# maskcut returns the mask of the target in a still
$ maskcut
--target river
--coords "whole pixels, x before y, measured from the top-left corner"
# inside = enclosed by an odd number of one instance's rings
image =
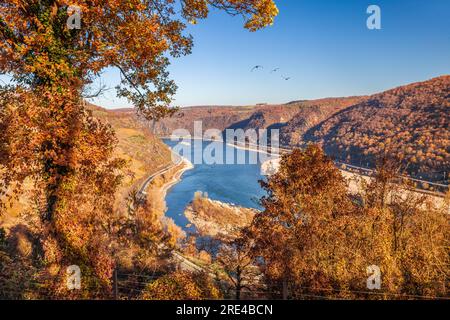
[[[250,208],[261,209],[258,200],[265,194],[257,181],[265,178],[261,174],[261,168],[260,161],[257,162],[253,161],[258,154],[254,151],[244,150],[220,143],[224,158],[234,155],[234,163],[236,163],[238,151],[245,155],[245,164],[206,164],[204,163],[196,164],[194,154],[202,154],[211,142],[190,140],[187,142],[183,142],[183,147],[186,154],[182,152],[176,152],[185,158],[189,158],[194,165],[193,169],[185,172],[178,183],[168,190],[166,198],[167,210],[166,215],[174,220],[176,224],[185,229],[189,222],[184,215],[184,211],[187,205],[193,200],[195,192],[199,191],[207,193],[210,199]],[[175,147],[179,148],[181,144],[166,139],[164,142],[173,149]]]

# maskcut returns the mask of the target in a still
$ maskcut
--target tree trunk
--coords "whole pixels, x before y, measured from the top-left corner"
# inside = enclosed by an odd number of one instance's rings
[[[289,296],[288,289],[288,283],[286,278],[283,278],[283,284],[282,282],[283,289],[282,287],[283,291],[282,289],[283,300],[288,300],[288,294]]]
[[[241,298],[241,288],[242,287],[238,286],[236,288],[235,298],[236,300],[240,300]]]

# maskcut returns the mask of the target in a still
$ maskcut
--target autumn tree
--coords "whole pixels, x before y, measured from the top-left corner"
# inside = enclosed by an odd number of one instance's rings
[[[442,201],[416,192],[413,185],[400,177],[404,175],[400,160],[386,156],[380,159],[374,178],[362,186],[360,195],[362,202],[360,219],[353,223],[356,231],[352,242],[362,244],[358,249],[366,264],[374,264],[380,267],[383,277],[383,292],[387,298],[398,297],[438,297],[447,295],[448,272],[446,266],[449,262],[449,247],[448,214],[449,206],[447,200]]]
[[[34,232],[41,235],[42,260],[45,264],[48,274],[42,278],[48,291],[44,294],[60,296],[66,294],[65,284],[61,280],[65,275],[65,266],[76,264],[82,269],[86,291],[82,295],[92,292],[104,292],[109,285],[109,280],[113,264],[109,248],[110,238],[105,228],[113,214],[113,201],[116,189],[121,182],[120,169],[123,165],[123,160],[112,158],[115,142],[115,138],[111,128],[95,119],[77,103],[72,100],[73,95],[46,94],[42,97],[32,90],[17,87],[12,90],[5,89],[0,92],[2,103],[2,110],[6,117],[1,119],[6,129],[2,134],[5,148],[1,158],[2,170],[2,190],[9,196],[18,195],[22,184],[32,182],[34,186],[30,196],[39,224],[33,219],[32,225]],[[72,110],[78,109],[75,116],[64,117],[64,111],[66,107]]]
[[[313,286],[322,287],[321,278],[316,276],[315,271],[326,273],[331,265],[326,268],[325,261],[333,257],[333,249],[337,245],[329,232],[330,225],[333,220],[342,219],[351,211],[352,205],[347,195],[346,183],[331,159],[327,157],[319,147],[314,145],[309,145],[304,152],[296,148],[291,154],[282,157],[279,171],[261,183],[267,194],[261,201],[264,210],[256,215],[252,227],[255,240],[256,255],[264,261],[263,266],[264,273],[274,290],[280,292],[285,299],[288,294],[288,283],[293,293],[295,286],[302,287],[309,287]],[[309,254],[312,250],[316,250],[320,247],[327,250],[316,255]],[[313,262],[316,267],[323,266],[323,270],[312,269]]]
[[[256,215],[252,227],[252,233],[255,243],[254,254],[262,269],[269,289],[276,294],[283,293],[283,298],[343,298],[380,299],[442,297],[447,295],[449,253],[448,248],[448,202],[438,200],[416,192],[402,177],[401,163],[395,159],[383,158],[380,162],[375,174],[370,178],[364,178],[359,190],[352,194],[347,191],[347,183],[332,161],[316,146],[310,145],[304,151],[296,150],[282,157],[280,171],[262,183],[268,195],[262,199],[264,210]],[[377,266],[381,273],[381,287],[371,292],[367,285],[367,267]]]
[[[25,181],[31,180],[35,187],[36,209],[40,218],[45,261],[49,265],[55,265],[50,274],[62,276],[65,264],[80,264],[83,274],[93,275],[93,281],[88,285],[101,293],[108,284],[114,262],[111,257],[107,225],[113,213],[112,200],[121,179],[120,171],[124,163],[112,155],[116,142],[112,129],[94,118],[84,107],[83,97],[95,95],[90,89],[103,70],[109,67],[118,68],[123,80],[117,88],[118,95],[127,98],[146,119],[157,119],[173,113],[174,109],[168,108],[177,85],[168,76],[169,56],[176,57],[190,53],[193,39],[184,32],[186,20],[192,23],[208,16],[211,6],[232,14],[245,16],[245,28],[253,31],[272,23],[278,11],[272,0],[211,0],[129,0],[92,0],[5,0],[0,5],[0,73],[12,76],[12,83],[0,88],[0,187],[1,195],[12,199],[19,194]],[[68,28],[67,22],[79,10],[81,14],[81,28]],[[58,292],[65,290],[60,288],[51,291]]]
[[[234,239],[226,242],[222,244],[216,258],[216,260],[227,276],[233,290],[235,294],[234,297],[237,301],[241,299],[243,290],[251,291],[258,287],[258,282],[260,273],[254,262],[252,254],[252,240],[243,232],[241,235]]]

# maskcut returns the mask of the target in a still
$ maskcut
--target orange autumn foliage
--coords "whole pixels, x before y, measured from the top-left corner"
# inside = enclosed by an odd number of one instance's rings
[[[449,232],[448,225],[448,203],[438,204],[411,190],[409,186],[399,180],[398,162],[388,159],[381,162],[374,177],[362,186],[357,195],[348,194],[347,182],[333,163],[317,145],[310,145],[303,151],[297,149],[282,158],[280,171],[261,184],[268,194],[262,199],[263,211],[256,214],[250,230],[255,244],[253,250],[254,260],[260,264],[268,290],[273,296],[297,299],[308,299],[312,297],[374,299],[408,299],[428,297],[448,297]],[[367,288],[367,267],[377,265],[381,272],[381,289],[372,291]]]
[[[205,274],[197,274],[184,271],[177,271],[162,277],[155,281],[148,284],[144,290],[141,298],[145,300],[200,300],[211,299],[216,300],[221,298],[221,294],[216,284]]]
[[[145,118],[157,120],[174,112],[169,105],[177,87],[168,75],[169,56],[176,57],[190,53],[193,39],[184,33],[185,22],[208,16],[208,4],[233,14],[243,14],[246,18],[246,27],[253,31],[271,23],[278,12],[272,0],[216,0],[212,1],[134,0],[69,0],[7,0],[0,3],[0,73],[11,75],[12,83],[0,87],[0,204],[4,205],[15,200],[23,190],[23,184],[28,181],[33,185],[32,196],[34,200],[34,231],[39,235],[45,272],[41,272],[45,281],[43,294],[48,297],[100,297],[109,295],[111,274],[114,267],[113,247],[119,223],[113,212],[114,195],[121,181],[124,161],[113,157],[116,139],[111,127],[94,118],[85,108],[83,98],[92,94],[89,88],[105,68],[112,67],[119,69],[123,80],[117,88],[118,95],[127,98]],[[65,265],[79,264],[83,275],[84,290],[76,295],[67,293],[64,285]],[[77,6],[81,11],[81,29],[68,29],[67,22],[69,17],[68,6]],[[182,18],[177,13],[178,6],[182,6]]]

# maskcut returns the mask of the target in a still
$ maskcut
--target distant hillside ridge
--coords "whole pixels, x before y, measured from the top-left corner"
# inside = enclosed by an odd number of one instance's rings
[[[304,136],[303,142],[316,142],[322,145],[327,153],[338,159],[357,164],[362,164],[369,167],[374,166],[375,160],[385,153],[401,159],[406,166],[409,173],[416,176],[448,184],[448,174],[450,167],[450,76],[446,75],[426,81],[403,86],[370,96],[365,100],[330,117],[317,126],[310,129]]]
[[[193,136],[194,124],[195,121],[202,121],[202,130],[217,129],[222,131],[229,129],[280,129],[287,125],[291,119],[302,112],[308,114],[310,109],[319,108],[324,115],[329,115],[339,111],[343,108],[354,104],[365,98],[363,97],[351,97],[347,98],[330,98],[315,100],[297,101],[286,104],[245,106],[208,106],[181,108],[174,116],[151,124],[151,128],[152,132],[160,136],[170,136],[176,129],[187,129]],[[319,117],[316,119],[311,119],[311,123],[316,126],[324,117]]]

